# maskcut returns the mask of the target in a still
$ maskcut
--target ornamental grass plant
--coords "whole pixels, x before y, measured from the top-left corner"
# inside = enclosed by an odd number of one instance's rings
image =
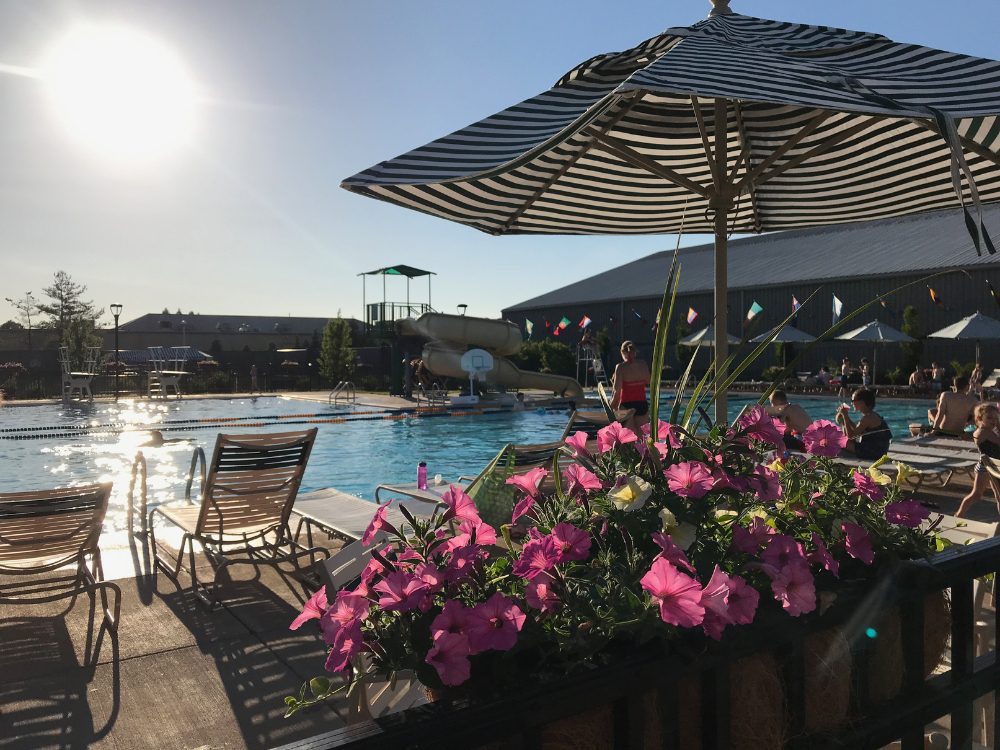
[[[671,639],[687,630],[718,641],[733,629],[750,627],[766,608],[793,618],[816,614],[846,580],[871,579],[899,561],[927,557],[941,546],[934,529],[940,521],[906,492],[907,466],[896,463],[894,478],[875,465],[864,471],[833,460],[844,446],[845,437],[834,423],[817,420],[802,437],[807,452],[790,454],[783,448],[783,425],[757,405],[730,427],[721,425],[700,436],[663,421],[640,435],[614,422],[599,432],[595,447],[582,432],[571,436],[551,467],[509,477],[520,496],[508,523],[496,529],[482,520],[473,501],[456,485],[445,494],[443,506],[427,519],[413,518],[400,506],[407,522],[396,528],[386,520],[387,505],[378,509],[362,540],[370,558],[359,580],[328,601],[325,590],[317,592],[291,627],[316,619],[329,649],[325,670],[344,679],[316,678],[286,700],[289,713],[375,677],[392,680],[400,672],[411,671],[430,689],[487,695],[601,666],[639,648],[667,650]]]

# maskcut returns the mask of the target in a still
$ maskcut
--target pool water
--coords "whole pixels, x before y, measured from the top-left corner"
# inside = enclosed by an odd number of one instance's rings
[[[115,486],[105,530],[124,530],[126,522],[127,494],[133,457],[140,448],[147,461],[150,504],[182,498],[194,446],[202,447],[210,460],[217,433],[303,430],[317,422],[318,436],[303,479],[302,491],[330,487],[371,499],[377,483],[415,481],[417,462],[426,461],[429,475],[441,474],[447,480],[478,473],[506,443],[528,444],[557,440],[568,419],[567,412],[530,411],[496,414],[464,414],[460,416],[404,417],[375,410],[332,410],[319,403],[265,397],[254,399],[205,399],[164,402],[125,402],[70,408],[48,405],[0,409],[0,491],[21,491],[97,481],[113,481]],[[141,447],[149,438],[149,429],[160,429],[170,442],[160,447]]]
[[[416,417],[363,408],[334,410],[318,403],[263,397],[251,399],[204,399],[163,402],[134,401],[77,407],[49,405],[0,409],[0,491],[21,491],[97,481],[114,481],[115,488],[106,523],[107,530],[124,531],[130,473],[134,456],[141,447],[147,461],[150,504],[182,498],[194,446],[202,447],[210,459],[217,432],[276,432],[318,427],[317,440],[303,480],[302,491],[331,487],[370,499],[377,484],[415,481],[417,462],[427,461],[429,475],[441,474],[446,480],[478,473],[505,443],[528,444],[557,440],[569,418],[567,412],[536,411],[496,414],[460,413],[454,416]],[[925,421],[930,401],[884,400],[877,405],[897,438],[908,433],[908,423]],[[832,419],[839,399],[819,396],[794,397],[814,419]],[[756,398],[733,396],[728,404],[731,419]],[[169,442],[159,447],[142,447],[152,429],[160,429]],[[663,399],[664,414],[670,409],[671,395]]]

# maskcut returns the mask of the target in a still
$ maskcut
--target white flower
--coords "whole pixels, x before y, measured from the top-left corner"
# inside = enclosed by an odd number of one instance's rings
[[[670,535],[675,544],[683,550],[687,550],[692,546],[696,539],[697,532],[697,528],[692,524],[685,522],[679,524],[674,531],[671,532]]]
[[[669,533],[679,525],[674,514],[667,508],[662,508],[658,514],[662,522],[664,532]]]
[[[637,510],[643,506],[652,492],[652,485],[639,477],[633,475],[624,486],[609,492],[609,496],[616,508],[630,512]]]

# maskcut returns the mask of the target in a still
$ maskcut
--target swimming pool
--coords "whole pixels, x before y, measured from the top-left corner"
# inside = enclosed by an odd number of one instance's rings
[[[162,429],[165,438],[183,440],[158,447],[142,447],[148,466],[150,504],[182,497],[194,445],[202,447],[210,458],[216,435],[221,431],[233,433],[267,431],[276,432],[318,427],[317,439],[303,480],[302,491],[331,487],[370,498],[377,483],[414,481],[418,461],[427,461],[430,476],[438,474],[452,480],[463,474],[477,474],[506,442],[526,444],[557,440],[569,417],[565,411],[415,417],[363,409],[334,411],[319,403],[265,397],[253,399],[195,399],[166,402],[125,402],[69,408],[51,405],[0,409],[0,491],[21,491],[97,481],[113,481],[115,486],[105,530],[123,530],[126,522],[127,493],[133,457],[152,429]]]

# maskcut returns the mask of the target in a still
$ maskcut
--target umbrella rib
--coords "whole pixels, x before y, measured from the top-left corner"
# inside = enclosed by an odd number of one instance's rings
[[[599,133],[590,132],[595,142],[605,150],[621,158],[634,166],[647,171],[657,176],[686,188],[705,198],[709,198],[709,189],[670,169],[661,165],[654,160],[633,149],[626,143],[614,137]]]
[[[831,136],[815,147],[775,167],[756,180],[758,184],[763,183],[801,164],[806,161],[827,151],[847,139],[871,126],[871,119],[863,121],[849,128]]]
[[[520,217],[554,184],[588,151],[588,143],[584,143],[576,153],[532,194],[525,200],[494,234],[502,234],[509,230]],[[584,129],[581,134],[590,136],[592,141],[599,138],[608,130],[618,123],[642,97],[645,92],[638,90],[629,98],[622,98],[625,102],[618,113],[612,118],[600,129],[590,126]]]
[[[742,115],[742,108],[739,102],[735,102],[735,108],[736,118],[739,136],[741,140],[743,148],[741,156],[745,153],[747,174],[752,170],[752,150],[749,138],[746,133],[744,121]],[[749,194],[752,217],[753,215],[754,228],[757,232],[761,232],[762,226],[755,187],[757,187],[751,182],[748,187],[747,193]],[[733,173],[729,177],[730,182],[734,181],[736,170],[735,166]],[[739,195],[739,191],[735,194]]]
[[[996,165],[1000,166],[1000,156],[992,151],[988,148],[965,136],[959,136],[960,144],[967,150],[991,162]],[[940,135],[940,131],[932,122],[914,118],[913,123],[934,133]]]
[[[692,107],[696,120],[703,145],[706,160],[710,168],[713,178],[714,184],[717,190],[721,181],[717,166],[714,158],[702,112],[697,97],[692,95],[690,98]]]
[[[802,140],[815,131],[818,126],[833,114],[830,112],[822,112],[807,123],[784,143],[767,157],[755,168],[749,171],[736,185],[734,189],[736,196],[744,191],[767,179],[758,179],[761,174],[772,165],[792,148],[799,144]]]

